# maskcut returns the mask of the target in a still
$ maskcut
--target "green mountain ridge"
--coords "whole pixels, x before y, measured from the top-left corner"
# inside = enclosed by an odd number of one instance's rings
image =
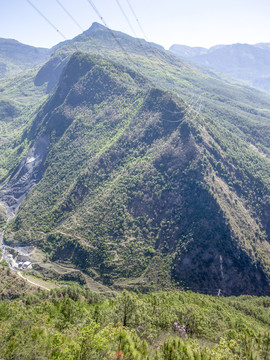
[[[29,150],[40,136],[45,135],[51,138],[42,178],[29,194],[20,207],[17,215],[9,225],[6,234],[6,241],[33,244],[47,252],[51,260],[72,263],[94,279],[116,289],[126,288],[138,288],[143,291],[174,286],[196,289],[221,289],[227,294],[269,294],[269,251],[269,186],[270,97],[265,94],[234,82],[213,77],[196,69],[163,51],[150,45],[143,47],[140,41],[119,33],[115,34],[129,53],[129,57],[118,51],[107,29],[102,27],[80,36],[59,48],[38,74],[35,81],[48,91],[54,87],[60,74],[55,91],[38,107],[33,111],[21,135],[25,145],[24,153]],[[2,191],[10,187],[13,179],[11,174]],[[96,56],[96,42],[102,50],[100,56]],[[89,55],[78,52],[70,56],[77,49],[93,53]]]
[[[41,68],[37,74],[35,80],[37,87],[46,83],[48,92],[52,91],[57,84],[64,66],[66,65],[71,55],[76,51],[80,51],[88,53],[97,54],[108,60],[112,60],[118,62],[123,63],[132,68],[136,65],[136,57],[144,58],[153,59],[158,55],[164,56],[166,54],[161,46],[154,43],[149,43],[142,39],[135,39],[119,31],[113,31],[98,23],[93,23],[90,28],[70,41],[64,42],[55,47],[55,51],[49,60]],[[139,66],[135,69],[140,72]]]
[[[42,48],[38,48],[31,46],[23,44],[17,41],[12,39],[8,39],[0,38],[0,78],[17,74],[18,73],[34,67],[47,61],[51,53],[51,49]]]

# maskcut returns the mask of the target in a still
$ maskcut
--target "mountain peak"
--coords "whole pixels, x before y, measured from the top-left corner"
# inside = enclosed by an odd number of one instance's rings
[[[90,28],[83,33],[85,34],[89,34],[99,30],[103,30],[107,29],[106,27],[101,24],[97,22],[93,22]]]

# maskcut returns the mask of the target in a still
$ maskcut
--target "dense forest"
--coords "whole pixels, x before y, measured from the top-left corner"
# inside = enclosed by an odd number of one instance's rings
[[[0,289],[0,351],[2,359],[18,359],[22,360],[39,359],[86,359],[119,359],[140,360],[153,359],[176,360],[180,359],[195,360],[269,359],[270,347],[270,339],[269,334],[270,318],[269,314],[270,298],[266,297],[259,298],[250,296],[232,297],[222,297],[198,294],[192,292],[174,291],[153,292],[149,294],[124,291],[120,293],[97,294],[77,285],[67,286],[49,291],[29,290],[25,284],[21,287],[20,294],[11,289],[3,295],[3,288]],[[13,296],[13,300],[6,300],[7,296]]]
[[[142,291],[173,285],[197,290],[202,287],[221,288],[229,294],[269,295],[269,287],[269,161],[268,147],[269,129],[268,98],[255,93],[252,102],[249,97],[252,91],[215,81],[214,89],[223,95],[210,100],[213,95],[207,95],[201,103],[203,110],[188,102],[182,92],[159,88],[148,78],[130,68],[92,55],[76,52],[65,63],[57,86],[44,102],[31,108],[28,121],[14,147],[6,147],[7,155],[3,170],[10,166],[8,161],[20,154],[21,162],[4,176],[6,180],[0,194],[2,201],[15,211],[19,207],[16,217],[10,221],[5,234],[7,244],[29,244],[40,248],[51,262],[59,261],[69,266],[76,266],[84,275],[115,289],[138,287]],[[200,87],[205,76],[197,74],[197,82],[193,82],[194,70],[190,70],[189,81]],[[204,86],[213,86],[213,79],[208,78]],[[176,71],[178,60],[172,59],[176,62],[171,71]],[[233,96],[241,96],[237,102]],[[51,59],[39,72],[50,64]],[[257,111],[251,110],[256,103]],[[182,86],[182,78],[177,83]]]

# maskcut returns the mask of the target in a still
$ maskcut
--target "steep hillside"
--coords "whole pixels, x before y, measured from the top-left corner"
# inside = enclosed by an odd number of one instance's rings
[[[242,44],[234,44],[230,45],[219,45],[212,47],[209,49],[179,45],[175,45],[171,46],[170,51],[174,54],[183,58],[186,58],[197,64],[209,67],[216,70],[224,73],[237,79],[243,80],[252,85],[268,92],[270,92],[270,79],[269,75],[270,71],[270,51],[269,44],[258,44],[254,45]]]
[[[57,84],[64,66],[68,61],[73,52],[80,51],[98,55],[108,60],[112,60],[125,65],[140,72],[143,62],[143,67],[151,68],[151,66],[158,67],[157,61],[164,58],[170,61],[170,57],[161,46],[151,43],[149,43],[142,39],[136,39],[121,32],[113,31],[98,23],[93,23],[89,29],[76,37],[71,41],[65,42],[60,46],[61,43],[57,46],[55,51],[47,63],[39,71],[35,79],[35,84],[40,85],[47,84],[47,91],[50,92]],[[178,58],[176,63],[179,63]]]
[[[147,289],[178,285],[195,289],[221,289],[227,294],[269,294],[269,186],[270,166],[268,156],[269,114],[267,109],[254,109],[255,115],[249,112],[259,95],[255,93],[249,107],[246,99],[253,91],[237,88],[199,74],[196,82],[192,82],[195,70],[191,69],[189,81],[197,88],[210,83],[221,93],[211,100],[212,92],[204,100],[204,113],[199,113],[194,101],[189,104],[176,94],[156,88],[146,79],[132,70],[101,59],[77,53],[73,55],[65,67],[55,92],[41,109],[24,137],[32,142],[43,136],[49,136],[50,142],[42,179],[22,204],[16,218],[10,225],[6,240],[34,244],[47,252],[52,260],[70,261],[95,279],[115,288],[132,287]],[[4,196],[20,178],[12,178],[2,190],[2,200],[9,201]],[[269,106],[268,99],[262,97],[257,105]],[[232,99],[235,92],[243,102]],[[179,79],[177,84],[180,88],[183,80]],[[171,72],[179,70],[171,65]],[[161,84],[169,80],[161,77]]]
[[[38,70],[30,70],[13,77],[8,77],[4,79],[0,79],[0,150],[1,154],[0,161],[0,183],[2,183],[8,179],[14,169],[20,162],[26,154],[29,149],[29,143],[27,139],[22,137],[24,132],[31,122],[34,116],[36,111],[45,99],[46,97],[46,86],[35,86],[34,81],[36,74]]]
[[[31,46],[23,44],[17,41],[12,39],[8,39],[0,38],[0,78],[16,74],[22,71],[33,68],[38,65],[43,63],[47,61],[51,53],[49,49],[42,48],[38,48]]]
[[[201,291],[206,288],[215,291],[221,288],[225,294],[269,294],[270,182],[270,98],[265,94],[238,83],[202,72],[155,46],[118,32],[113,32],[95,23],[88,31],[68,43],[63,44],[37,74],[31,89],[41,88],[39,94],[55,89],[51,95],[29,109],[26,117],[25,108],[21,110],[23,122],[18,126],[15,145],[5,147],[11,153],[5,169],[0,197],[14,212],[22,201],[17,217],[10,223],[5,236],[9,243],[30,243],[42,248],[52,260],[74,264],[95,280],[114,288],[130,287],[146,290],[171,286],[182,286]],[[16,107],[26,89],[24,84],[16,93]],[[8,91],[4,88],[6,101],[11,101],[9,95],[15,91],[11,85]],[[91,56],[79,53],[71,54],[78,49],[90,52]]]
[[[0,39],[0,64],[2,58],[10,64],[13,63],[12,68],[7,67],[7,71],[2,79],[0,69],[0,154],[0,182],[1,184],[8,179],[14,169],[21,161],[29,149],[29,143],[22,135],[31,122],[36,110],[45,99],[46,91],[46,86],[36,86],[34,82],[36,75],[39,70],[38,68],[26,71],[21,71],[26,69],[36,67],[36,65],[45,62],[49,56],[48,50],[44,49],[38,49],[21,44],[14,40],[10,40]]]
[[[9,269],[7,265],[0,262],[1,283],[0,284],[0,301],[4,300],[9,299],[9,300],[18,298],[18,297],[32,294],[37,291],[36,287],[32,286]]]

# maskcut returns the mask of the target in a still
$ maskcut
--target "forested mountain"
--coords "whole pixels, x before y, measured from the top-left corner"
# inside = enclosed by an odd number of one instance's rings
[[[44,63],[49,57],[52,52],[48,49],[42,48],[38,48],[31,46],[23,44],[17,41],[12,39],[8,39],[0,38],[0,78],[7,76],[14,75],[21,71],[33,68],[38,65]]]
[[[208,49],[197,47],[191,47],[175,44],[170,47],[171,52],[176,55],[190,60],[195,64],[203,65],[224,73],[237,79],[243,80],[251,85],[266,91],[270,92],[270,43],[260,43],[253,45],[243,44],[221,45],[214,46]]]
[[[5,135],[0,140],[3,157],[0,162],[1,186],[0,197],[10,211],[18,211],[5,232],[5,241],[11,244],[30,244],[42,249],[50,260],[74,265],[90,278],[113,289],[128,288],[146,290],[170,287],[221,289],[227,294],[270,294],[270,223],[269,219],[270,161],[270,97],[264,93],[232,81],[210,76],[154,45],[118,32],[113,32],[95,23],[88,31],[59,47],[37,73],[32,71],[17,79],[1,81],[3,99],[1,125]]]

